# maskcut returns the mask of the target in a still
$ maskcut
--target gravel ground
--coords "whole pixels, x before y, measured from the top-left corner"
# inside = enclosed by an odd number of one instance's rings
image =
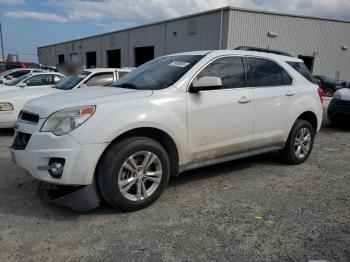
[[[306,261],[311,260],[350,261],[350,171],[349,167],[350,151],[350,129],[342,128],[337,129],[329,127],[326,120],[316,141],[313,153],[307,162],[299,166],[283,165],[273,153],[183,173],[179,178],[171,180],[169,187],[155,204],[145,210],[133,213],[117,213],[106,205],[87,213],[76,213],[66,209],[44,204],[36,195],[37,181],[33,180],[25,171],[15,166],[9,159],[9,152],[7,148],[11,140],[12,131],[0,130],[0,261],[181,261]]]

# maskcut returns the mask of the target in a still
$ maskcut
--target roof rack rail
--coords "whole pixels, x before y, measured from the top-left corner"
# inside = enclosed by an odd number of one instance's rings
[[[260,52],[271,53],[286,56],[293,57],[292,55],[286,52],[275,50],[263,48],[254,47],[246,46],[240,46],[235,49],[236,50],[249,51],[253,51]]]

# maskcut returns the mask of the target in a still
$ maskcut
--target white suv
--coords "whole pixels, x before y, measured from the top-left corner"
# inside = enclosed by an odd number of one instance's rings
[[[113,207],[129,211],[143,208],[155,201],[166,187],[170,176],[177,176],[179,172],[272,151],[279,151],[283,159],[289,164],[299,164],[305,161],[311,153],[316,132],[320,129],[322,118],[322,106],[317,85],[307,80],[310,76],[302,61],[296,58],[260,52],[221,50],[183,53],[160,57],[141,66],[118,81],[113,88],[88,89],[39,98],[28,103],[20,114],[12,147],[15,162],[28,171],[37,179],[53,184],[95,188],[99,194]],[[84,198],[79,204],[85,205],[89,198]]]

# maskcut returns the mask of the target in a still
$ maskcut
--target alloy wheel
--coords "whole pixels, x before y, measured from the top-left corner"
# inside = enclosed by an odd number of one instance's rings
[[[295,154],[299,159],[303,159],[308,153],[310,149],[311,145],[312,136],[310,131],[309,129],[304,127],[305,128],[300,129],[295,138],[294,143]]]
[[[157,189],[161,181],[163,172],[162,171],[162,165],[160,160],[157,155],[151,152],[147,151],[141,151],[143,152],[138,152],[130,156],[124,163],[121,168],[119,172],[118,179],[118,185],[119,189],[123,196],[129,200],[134,201],[141,201],[151,196]]]

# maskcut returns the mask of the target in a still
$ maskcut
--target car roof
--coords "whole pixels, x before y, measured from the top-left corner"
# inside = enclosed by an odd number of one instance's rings
[[[38,72],[27,74],[27,76],[44,75],[55,75],[64,76],[63,74],[56,72],[50,72],[45,71],[41,72]]]
[[[106,72],[123,71],[131,71],[131,69],[125,68],[92,68],[88,69],[84,69],[83,71],[94,73],[102,72]]]
[[[182,55],[200,55],[204,56],[209,54],[213,56],[228,55],[234,55],[249,56],[253,56],[266,58],[270,58],[275,60],[279,60],[295,62],[302,62],[304,61],[298,58],[287,56],[271,53],[269,53],[261,51],[253,51],[233,50],[207,50],[205,51],[198,51],[186,52],[169,55],[169,56]]]

